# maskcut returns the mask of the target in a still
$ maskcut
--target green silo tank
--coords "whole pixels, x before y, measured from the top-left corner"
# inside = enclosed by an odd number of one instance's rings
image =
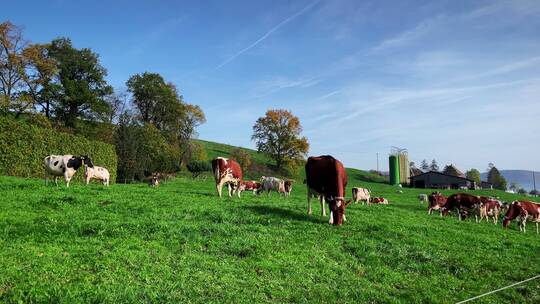
[[[389,167],[390,183],[391,185],[395,185],[399,184],[400,179],[399,166],[399,161],[397,157],[398,156],[392,155],[389,158]]]

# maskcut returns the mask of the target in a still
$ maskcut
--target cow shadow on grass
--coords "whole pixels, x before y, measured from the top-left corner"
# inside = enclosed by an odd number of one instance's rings
[[[175,192],[183,195],[188,194],[200,196],[214,197],[218,198],[217,194],[214,192],[211,193],[206,191],[200,190],[202,191],[186,190],[176,190]]]
[[[293,210],[282,208],[270,206],[260,205],[255,206],[247,206],[246,209],[258,214],[266,216],[270,216],[274,218],[287,219],[297,221],[301,221],[315,223],[321,223],[322,219],[315,218],[314,216],[298,212]]]

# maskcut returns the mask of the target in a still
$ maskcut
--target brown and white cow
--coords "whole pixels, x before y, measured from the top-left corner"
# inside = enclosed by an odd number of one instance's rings
[[[324,199],[328,203],[331,212],[329,224],[341,225],[345,219],[345,208],[351,201],[345,201],[346,186],[348,181],[346,172],[341,162],[329,155],[315,157],[309,157],[305,166],[308,202],[308,214],[312,214],[311,203],[311,196],[322,197],[321,201],[322,215],[325,216]]]
[[[72,178],[75,174],[78,169],[86,164],[90,166],[93,166],[92,160],[88,156],[84,155],[79,156],[67,155],[50,155],[44,158],[45,176],[46,184],[48,184],[49,176],[55,176],[55,184],[58,185],[58,177],[63,176],[66,182],[66,187],[69,187],[70,182]]]
[[[228,193],[229,197],[232,197],[233,191],[234,189],[239,190],[238,186],[243,176],[241,168],[239,164],[234,160],[221,157],[212,160],[212,166],[214,178],[216,183],[216,187],[219,197],[223,196],[222,195],[222,186],[227,185],[228,189]]]
[[[292,191],[292,189],[293,181],[289,180],[286,180],[284,183],[284,195],[287,197],[289,197]]]
[[[352,194],[353,202],[355,203],[359,203],[357,202],[362,201],[362,204],[367,203],[369,204],[370,202],[370,198],[371,196],[369,190],[365,188],[355,187],[353,187],[352,190]]]
[[[443,206],[443,213],[445,216],[448,212],[453,210],[457,211],[459,219],[462,220],[470,213],[474,213],[476,221],[479,222],[480,209],[481,205],[481,201],[479,196],[477,196],[465,193],[456,193],[458,194],[453,194],[448,197],[445,208]]]
[[[105,168],[97,166],[93,166],[85,165],[84,168],[84,176],[86,183],[87,186],[92,178],[101,181],[104,185],[108,187],[110,182],[110,176],[109,171]]]
[[[440,214],[442,217],[443,213],[443,208],[446,206],[447,198],[439,192],[432,192],[428,197],[428,203],[429,201],[428,208],[428,214],[433,214],[431,213],[435,210],[440,210]]]
[[[373,204],[381,204],[388,205],[389,203],[387,199],[383,197],[372,197],[370,200],[370,205]]]
[[[238,196],[240,197],[241,192],[246,191],[253,191],[254,196],[256,194],[257,194],[261,187],[261,183],[256,181],[240,181],[238,190],[237,191]]]
[[[481,202],[480,211],[480,222],[485,218],[487,222],[489,221],[489,217],[492,217],[495,225],[496,225],[498,221],[498,217],[502,209],[502,203],[499,201],[495,199],[487,197],[481,196],[480,198]]]
[[[528,201],[515,201],[511,203],[503,221],[503,227],[506,228],[508,227],[511,220],[518,219],[518,224],[520,231],[525,232],[526,221],[530,221],[536,223],[536,230],[537,234],[539,233],[540,215],[540,204],[535,203]]]

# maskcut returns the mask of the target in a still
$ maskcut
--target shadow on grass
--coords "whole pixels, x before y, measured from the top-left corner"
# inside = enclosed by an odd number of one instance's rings
[[[276,207],[260,205],[261,206],[247,206],[246,209],[258,214],[262,215],[271,216],[275,218],[288,219],[297,221],[301,221],[315,223],[322,223],[321,219],[319,219],[313,216],[287,209]]]

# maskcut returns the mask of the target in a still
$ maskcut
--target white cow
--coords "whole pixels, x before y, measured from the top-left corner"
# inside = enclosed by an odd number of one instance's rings
[[[93,166],[91,159],[87,156],[60,155],[50,155],[44,158],[45,176],[46,183],[47,185],[50,176],[55,176],[55,184],[58,185],[57,181],[59,176],[63,176],[66,182],[66,186],[69,187],[69,184],[72,178],[80,167],[86,164]]]
[[[86,184],[88,185],[91,179],[94,179],[102,181],[103,185],[108,186],[110,181],[110,176],[109,171],[105,168],[97,166],[93,166],[85,165],[84,177],[85,177]]]
[[[267,191],[268,196],[271,191],[275,191],[279,193],[280,194],[284,194],[286,193],[285,188],[285,184],[284,180],[274,177],[267,177],[263,176],[262,178],[261,176],[261,189],[258,191],[261,192]]]
[[[420,203],[428,202],[428,198],[427,194],[419,194],[418,199]]]
[[[362,201],[362,204],[371,202],[370,201],[370,193],[368,189],[364,188],[357,187],[353,187],[352,190],[352,194],[354,203],[358,203],[358,201]]]

